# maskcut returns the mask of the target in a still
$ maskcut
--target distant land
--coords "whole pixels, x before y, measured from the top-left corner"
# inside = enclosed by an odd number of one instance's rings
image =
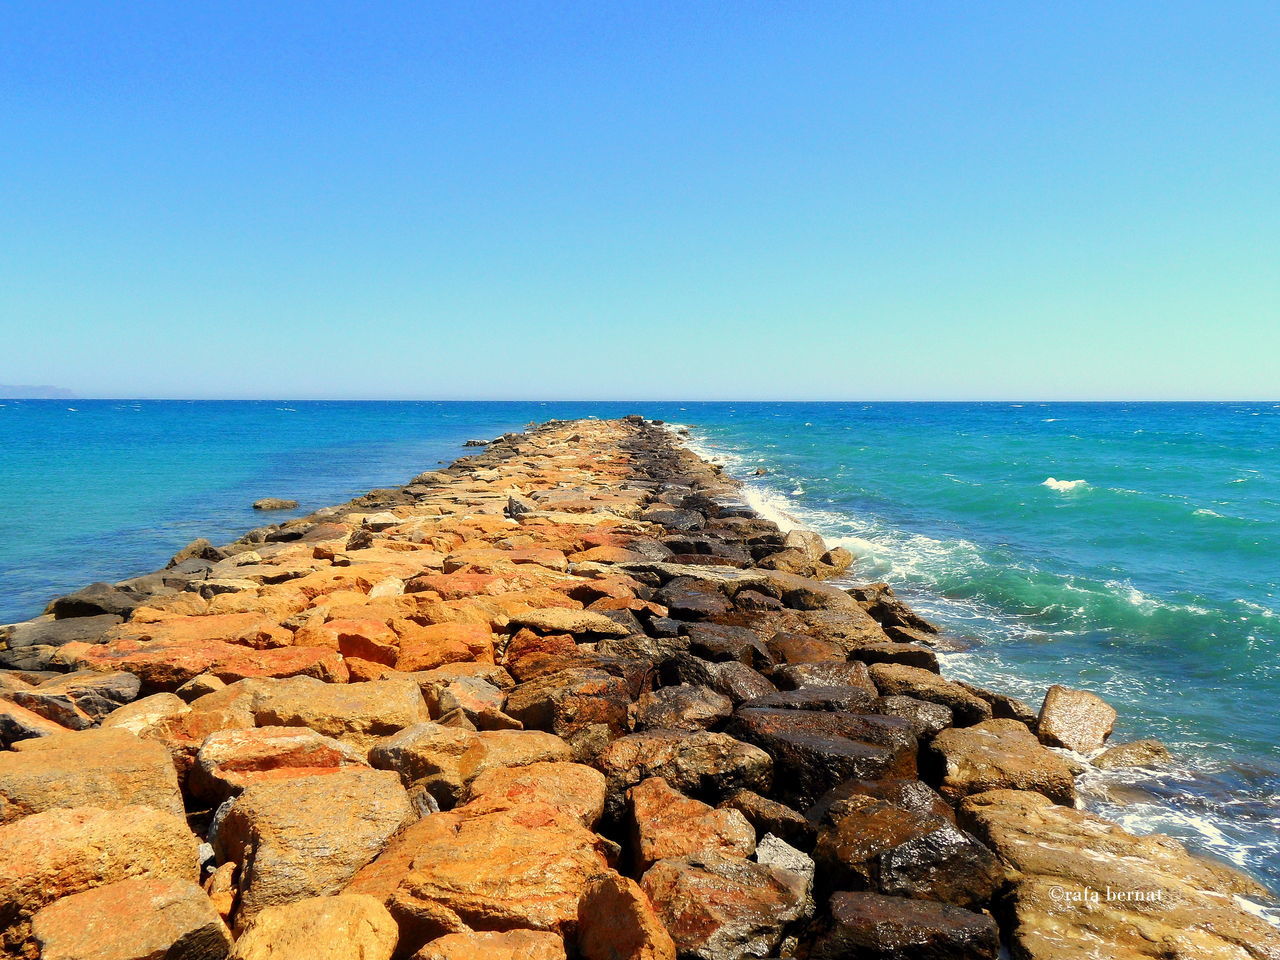
[[[0,384],[0,399],[76,399],[76,394],[64,388],[45,385],[14,385]]]

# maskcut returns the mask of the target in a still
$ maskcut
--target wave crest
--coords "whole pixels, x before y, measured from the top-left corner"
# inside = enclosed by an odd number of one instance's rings
[[[1085,479],[1070,480],[1059,480],[1053,477],[1050,477],[1043,481],[1041,485],[1062,493],[1072,492],[1089,486]]]

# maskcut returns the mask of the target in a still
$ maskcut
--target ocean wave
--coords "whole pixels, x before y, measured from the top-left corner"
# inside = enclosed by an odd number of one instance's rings
[[[1049,477],[1040,484],[1061,493],[1067,493],[1086,488],[1089,486],[1087,481],[1083,479],[1073,480],[1059,480],[1053,477]]]

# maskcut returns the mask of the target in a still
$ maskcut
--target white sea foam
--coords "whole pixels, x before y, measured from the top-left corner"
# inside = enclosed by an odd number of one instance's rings
[[[1058,492],[1063,493],[1073,492],[1088,486],[1087,481],[1083,479],[1073,480],[1059,480],[1053,477],[1050,477],[1043,481],[1041,485],[1052,489]]]
[[[1059,422],[1063,418],[1048,418],[1041,421],[1045,423]]]

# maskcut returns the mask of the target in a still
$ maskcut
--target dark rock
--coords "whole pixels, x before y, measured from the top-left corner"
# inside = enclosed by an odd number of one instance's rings
[[[719,806],[735,809],[742,813],[756,830],[758,835],[773,834],[802,849],[811,849],[815,835],[815,825],[802,814],[780,802],[765,797],[750,790],[743,789],[732,792]]]
[[[1037,714],[1024,702],[1017,698],[961,681],[956,681],[967,690],[984,700],[991,706],[994,719],[1014,719],[1025,724],[1034,732],[1038,722]]]
[[[297,509],[299,505],[298,501],[290,499],[274,498],[262,498],[253,503],[253,509],[261,511],[267,511],[290,510]]]
[[[736,705],[749,700],[776,692],[774,685],[760,673],[737,661],[711,663],[688,654],[678,654],[662,666],[661,675],[667,685],[686,684],[706,686],[727,697]]]
[[[48,667],[53,656],[59,647],[73,641],[92,643],[104,643],[108,631],[123,620],[119,615],[104,614],[60,620],[47,616],[0,628],[0,665],[23,670],[42,670]]]
[[[888,716],[897,716],[910,721],[918,739],[925,742],[942,730],[952,726],[954,721],[951,709],[943,705],[899,695],[880,698],[875,705],[875,712]]]
[[[744,702],[742,708],[787,709],[794,710],[868,712],[878,697],[862,687],[848,686],[808,686],[796,690],[776,692]]]
[[[687,577],[676,577],[656,593],[657,602],[667,607],[673,617],[690,620],[706,620],[727,614],[732,608],[728,599],[713,582]]]
[[[773,661],[768,648],[757,633],[745,627],[711,623],[690,625],[686,632],[689,639],[689,651],[705,660],[718,661],[736,660],[756,668],[771,666]]]
[[[706,686],[681,685],[664,687],[652,692],[642,694],[636,705],[636,725],[638,729],[662,729],[685,730],[708,729],[717,725],[733,713],[733,702],[728,698]]]
[[[126,672],[104,673],[80,671],[43,684],[32,690],[11,692],[8,696],[14,702],[47,719],[73,730],[87,729],[121,706],[137,697],[142,684],[136,676]]]
[[[898,598],[890,586],[884,583],[873,583],[850,588],[848,592],[881,624],[907,627],[929,633],[935,634],[940,632],[936,626],[916,613],[904,602]]]
[[[957,724],[970,725],[990,719],[992,714],[990,705],[958,684],[947,680],[930,671],[902,664],[888,663],[875,663],[868,668],[873,681],[883,696],[906,696],[943,705],[951,710]]]
[[[872,893],[838,892],[831,897],[828,920],[809,953],[810,960],[988,960],[997,960],[1000,938],[996,925],[990,917],[951,905],[883,896]]]
[[[783,605],[780,599],[754,589],[744,589],[737,592],[734,597],[734,605],[737,609],[745,611],[778,611],[783,609]]]
[[[936,673],[940,670],[936,654],[927,647],[911,643],[887,642],[861,645],[849,651],[849,657],[865,663],[890,663],[903,664],[931,671]]]
[[[505,713],[522,723],[526,729],[538,729],[554,733],[572,744],[589,737],[613,738],[626,733],[628,708],[631,697],[626,682],[599,669],[578,669],[562,671],[519,684],[507,693]]]
[[[941,817],[954,822],[956,818],[954,809],[939,793],[920,780],[911,778],[888,778],[880,780],[852,780],[846,781],[825,794],[805,812],[806,819],[815,824],[820,823],[835,804],[852,796],[863,796],[875,798],[920,815]]]
[[[878,695],[878,691],[871,679],[865,663],[856,661],[846,662],[829,662],[786,664],[775,667],[769,673],[769,678],[783,690],[800,689],[811,686],[856,686]]]
[[[475,439],[470,439],[465,441],[462,445],[465,448],[470,448],[487,447],[490,443],[490,441]]]
[[[993,853],[976,839],[960,830],[951,819],[906,809],[872,796],[853,794],[832,802],[821,818],[814,855],[824,882],[838,888],[872,890],[888,895],[941,901],[968,906],[988,903],[1004,881],[1004,870]]]
[[[205,560],[215,563],[228,557],[226,551],[214,546],[210,541],[204,538],[197,538],[176,553],[168,562],[167,567],[172,568],[186,560],[193,558]]]
[[[660,506],[654,506],[643,511],[640,518],[647,522],[660,525],[670,530],[690,530],[701,527],[706,522],[706,518],[702,513],[693,510],[673,509]]]
[[[774,635],[768,643],[768,649],[774,660],[787,664],[845,662],[846,656],[842,648],[833,643],[802,634],[781,632]]]
[[[141,604],[139,598],[107,583],[98,582],[90,585],[76,592],[53,600],[44,611],[56,619],[95,617],[110,615],[126,618]]]

